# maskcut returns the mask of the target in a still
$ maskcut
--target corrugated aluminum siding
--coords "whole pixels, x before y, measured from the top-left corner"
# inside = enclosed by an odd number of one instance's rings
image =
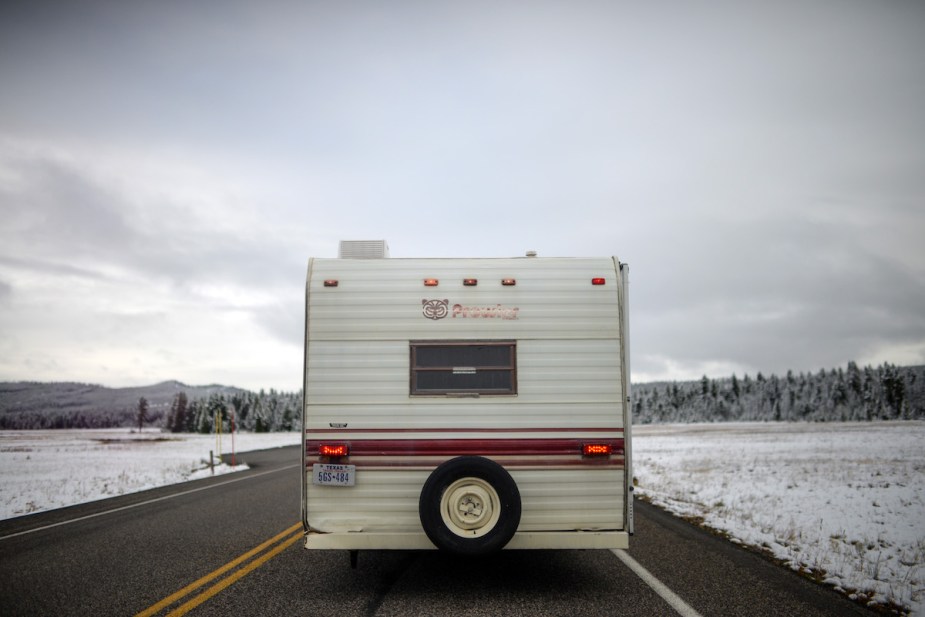
[[[622,472],[605,470],[582,471],[577,478],[576,472],[563,470],[509,470],[521,492],[522,514],[519,531],[556,531],[613,529],[622,523],[623,502]],[[314,486],[308,512],[312,528],[327,532],[371,531],[382,532],[422,532],[417,509],[421,488],[430,472],[418,470],[398,471],[358,471],[356,486],[350,488]]]
[[[618,338],[619,323],[616,317],[618,282],[612,261],[608,259],[525,259],[486,260],[431,260],[409,259],[359,260],[315,259],[310,282],[309,341],[348,340],[370,341],[423,339],[512,338],[519,339],[585,339]],[[469,307],[496,307],[519,308],[517,319],[448,317],[437,321],[422,317],[422,300],[447,299],[450,307],[456,304]],[[590,281],[594,276],[605,276],[610,280],[606,286],[592,287]],[[424,287],[423,278],[436,278],[441,283],[436,287]],[[500,280],[505,277],[516,278],[517,286],[503,287]],[[476,287],[465,287],[461,281],[467,277],[479,279]],[[338,287],[325,288],[323,280],[338,279]]]
[[[362,427],[424,428],[462,422],[466,426],[536,427],[541,426],[621,426],[622,392],[616,272],[610,259],[414,260],[389,259],[380,261],[316,260],[310,283],[306,394],[308,428],[325,427],[331,422],[359,422]],[[484,396],[478,400],[410,396],[410,340],[459,340],[463,339],[517,340],[517,396]],[[453,305],[468,307],[518,308],[517,319],[452,317]],[[439,321],[425,318],[421,300],[447,299],[451,314]],[[602,287],[590,286],[594,276],[605,276],[609,281]],[[462,278],[479,278],[478,287],[463,287]],[[439,287],[424,287],[423,278],[439,278]],[[499,282],[508,276],[517,280],[516,287],[503,287]],[[324,288],[323,280],[338,279],[338,287]],[[567,417],[561,413],[564,404],[569,405]]]
[[[308,433],[342,424],[352,429],[394,430],[395,439],[407,434],[401,431],[428,429],[497,430],[623,428],[624,408],[618,303],[620,283],[613,259],[520,258],[516,259],[401,259],[367,260],[315,259],[309,275],[305,401],[305,426]],[[511,470],[524,498],[521,531],[575,529],[618,529],[623,527],[624,497],[623,469]],[[410,396],[410,340],[516,340],[517,394],[471,398],[436,396]],[[370,529],[420,531],[416,502],[429,471],[358,471],[357,486],[345,489],[306,485],[308,522],[316,529],[327,531]],[[453,316],[453,305],[494,309],[493,315],[516,313],[517,319]],[[423,302],[445,299],[450,313],[438,321],[424,316]],[[438,287],[424,287],[424,278],[438,278]],[[476,287],[463,286],[463,278],[478,278]],[[516,286],[502,287],[502,278],[516,278]],[[591,286],[593,277],[607,278],[604,286]],[[338,280],[337,287],[324,287],[324,280]]]

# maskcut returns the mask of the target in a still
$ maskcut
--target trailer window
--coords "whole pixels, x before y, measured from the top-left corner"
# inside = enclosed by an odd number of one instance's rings
[[[461,393],[496,394],[516,394],[516,343],[512,341],[467,341],[463,342],[412,342],[410,346],[411,354],[411,395],[427,395]]]

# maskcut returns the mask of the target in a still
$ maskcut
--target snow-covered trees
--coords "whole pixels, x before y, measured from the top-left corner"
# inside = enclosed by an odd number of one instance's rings
[[[216,422],[221,423],[221,431],[227,433],[231,431],[233,421],[235,430],[259,432],[291,431],[298,430],[301,425],[302,392],[284,393],[272,389],[268,392],[262,390],[258,393],[242,391],[229,396],[215,392],[206,399],[198,399],[189,404],[187,420],[178,431],[189,432],[210,433],[215,432]],[[176,430],[168,424],[167,430]]]
[[[187,427],[188,401],[186,393],[181,391],[174,397],[169,414],[168,413],[166,428],[171,432],[186,432]]]
[[[691,382],[633,384],[633,401],[634,423],[741,421],[845,421],[925,418],[925,384],[922,379],[925,367],[899,367],[887,363],[875,368],[870,366],[860,368],[852,361],[846,369],[820,370],[817,374],[787,372],[783,379],[773,375],[766,377],[759,371],[753,381],[747,374],[740,379],[735,375],[722,379],[711,379],[706,376]]]
[[[274,390],[253,392],[222,386],[187,386],[178,382],[167,382],[148,387],[115,389],[85,384],[58,383],[0,382],[0,429],[15,430],[71,428],[160,427],[171,432],[214,432],[216,419],[222,423],[222,430],[229,433],[233,419],[237,430],[258,431],[262,432],[296,430],[301,426],[302,391],[289,393]]]
[[[925,366],[901,367],[886,363],[876,368],[849,362],[846,367],[810,373],[787,372],[783,377],[759,373],[712,380],[705,375],[697,381],[633,384],[633,414],[635,423],[745,421],[861,421],[881,419],[925,419]],[[0,384],[0,429],[97,428],[159,426],[170,432],[214,432],[216,421],[221,422],[222,432],[230,432],[232,420],[237,430],[260,432],[298,430],[301,424],[302,392],[249,391],[221,386],[188,386],[174,381],[143,388],[110,389],[86,384],[46,384],[18,382]]]

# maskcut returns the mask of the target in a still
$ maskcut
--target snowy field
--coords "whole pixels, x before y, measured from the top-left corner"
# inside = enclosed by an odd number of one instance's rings
[[[0,431],[0,520],[13,517],[177,483],[208,476],[212,473],[208,465],[210,452],[230,454],[232,450],[232,436],[177,434],[148,430],[140,433],[126,429],[71,430]],[[236,433],[234,437],[235,467],[216,465],[213,472],[217,474],[247,469],[247,455],[239,452],[299,444],[299,432],[285,433]]]
[[[800,569],[869,603],[897,603],[925,617],[925,422],[883,423],[819,424],[740,423],[685,425],[648,425],[634,427],[634,471],[640,496],[676,514],[702,520],[707,526],[726,532],[736,542],[765,548],[795,569]],[[0,518],[7,518],[208,476],[209,450],[231,453],[230,435],[222,437],[174,434],[146,431],[140,434],[126,430],[0,431]],[[299,444],[299,432],[276,434],[235,434],[235,452]],[[223,465],[215,473],[235,471]]]
[[[687,425],[647,425],[634,427],[634,466],[638,495],[675,514],[702,520],[708,526],[727,533],[736,542],[764,548],[788,564],[842,590],[868,604],[892,602],[914,610],[917,615],[925,616],[925,422],[879,422],[875,423],[742,423]]]

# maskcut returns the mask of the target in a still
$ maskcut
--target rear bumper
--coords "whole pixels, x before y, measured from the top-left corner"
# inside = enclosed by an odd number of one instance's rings
[[[356,550],[427,550],[436,549],[424,533],[387,533],[365,532],[324,533],[310,532],[305,535],[305,548],[323,550],[337,549]],[[627,549],[629,545],[629,534],[624,531],[558,531],[554,532],[517,532],[504,549]]]

